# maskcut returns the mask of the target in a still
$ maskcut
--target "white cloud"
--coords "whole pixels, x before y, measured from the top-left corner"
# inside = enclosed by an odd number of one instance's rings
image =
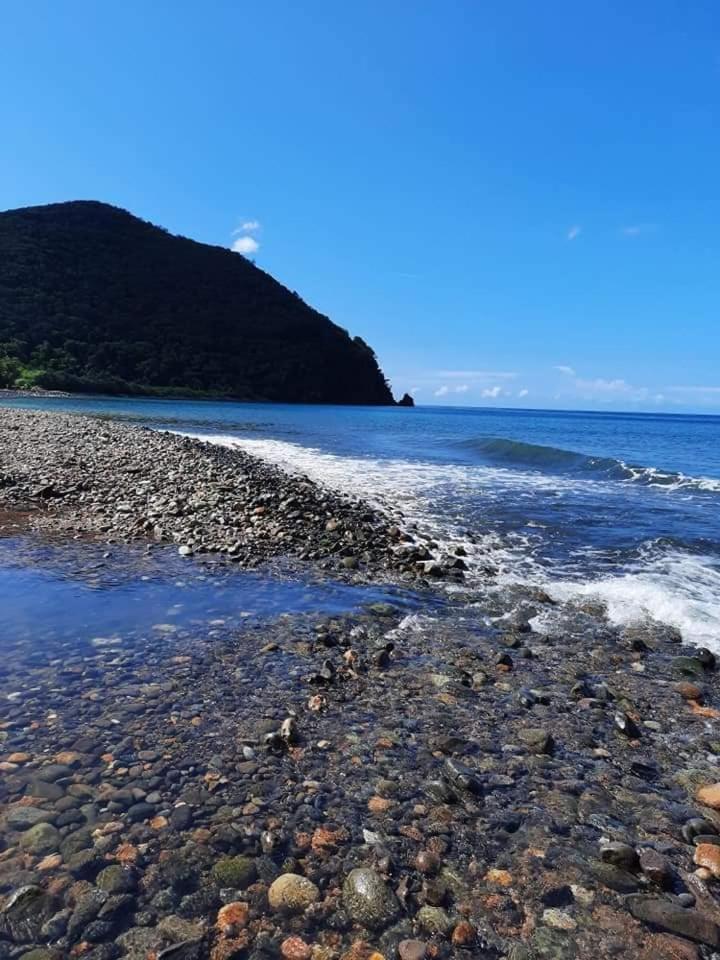
[[[244,221],[240,226],[233,230],[232,235],[235,236],[242,233],[251,233],[259,231],[261,228],[261,224],[257,219]]]
[[[566,375],[571,376],[576,376],[576,371],[571,366],[565,365],[555,365],[554,369]]]
[[[578,389],[594,392],[607,393],[627,393],[632,389],[626,381],[622,379],[616,379],[610,380],[602,378],[597,378],[590,380],[580,378],[576,380],[576,385]]]
[[[502,371],[470,370],[442,370],[436,372],[435,376],[451,379],[477,380],[512,379],[518,376],[516,372]]]
[[[525,389],[520,390],[518,394],[518,398],[523,398],[529,395],[529,390],[524,388]]]
[[[434,394],[435,396],[439,397],[447,395],[451,393],[461,394],[465,393],[469,390],[469,386],[465,383],[460,385],[452,386],[444,385],[437,389]]]
[[[597,378],[590,380],[579,378],[574,381],[577,389],[587,399],[599,397],[600,399],[613,400],[619,397],[629,400],[644,400],[648,399],[650,392],[647,387],[637,387],[620,378],[613,379]]]
[[[234,241],[231,248],[235,252],[244,255],[249,255],[255,253],[259,250],[259,244],[253,237],[247,236],[241,236]]]
[[[574,225],[568,230],[567,237],[568,241],[572,241],[576,239],[580,234],[582,228],[578,225]]]
[[[635,237],[645,233],[652,232],[656,229],[656,225],[652,224],[644,224],[636,224],[625,226],[621,228],[621,233],[628,237]]]
[[[483,389],[481,396],[484,398],[496,399],[501,393],[501,386],[493,386],[495,387],[487,388]]]

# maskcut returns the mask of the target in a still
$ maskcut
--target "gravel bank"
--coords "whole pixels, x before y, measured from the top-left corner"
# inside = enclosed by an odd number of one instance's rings
[[[249,567],[280,556],[314,561],[327,570],[412,580],[427,576],[461,579],[465,563],[460,557],[442,557],[367,504],[333,494],[304,477],[292,476],[248,454],[165,433],[92,418],[3,408],[0,412],[0,507],[30,510],[29,523],[35,528],[120,542],[143,539],[176,545],[183,554],[220,554]]]

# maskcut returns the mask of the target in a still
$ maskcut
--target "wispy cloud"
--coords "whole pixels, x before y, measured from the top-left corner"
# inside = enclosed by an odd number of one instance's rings
[[[496,386],[490,388],[486,388],[482,390],[482,398],[495,399],[500,396],[501,392],[501,387],[496,385]]]
[[[672,392],[692,395],[713,394],[720,394],[720,386],[673,386],[666,388]]]
[[[503,380],[516,378],[519,375],[515,372],[503,371],[471,370],[442,370],[436,371],[435,376],[446,379],[481,380]]]
[[[572,241],[576,239],[580,235],[582,230],[581,226],[577,225],[573,225],[567,232],[567,240]]]
[[[576,380],[576,386],[582,390],[590,390],[594,392],[611,393],[626,393],[633,389],[624,379],[607,379],[603,378],[587,379],[580,378]]]
[[[635,386],[620,378],[610,379],[600,377],[593,379],[587,379],[579,378],[575,380],[575,387],[585,399],[591,399],[614,400],[620,398],[627,400],[641,401],[649,399],[650,391],[647,387]]]
[[[244,233],[253,233],[259,231],[261,228],[261,224],[258,220],[254,219],[245,221],[232,232],[233,236]]]
[[[234,241],[231,248],[234,252],[244,255],[249,255],[257,252],[260,246],[256,239],[250,236],[241,236]]]
[[[521,389],[518,393],[518,398],[522,399],[523,398],[529,395],[529,390],[525,388]]]
[[[642,234],[653,232],[658,228],[655,224],[643,223],[639,224],[635,224],[623,226],[621,229],[621,233],[625,236],[630,237],[636,237]]]
[[[451,393],[458,394],[462,394],[468,392],[469,388],[469,384],[461,384],[452,386],[444,385],[440,386],[433,394],[437,397],[445,396]]]
[[[555,365],[554,369],[565,375],[574,377],[576,376],[576,372],[574,368],[568,365]]]

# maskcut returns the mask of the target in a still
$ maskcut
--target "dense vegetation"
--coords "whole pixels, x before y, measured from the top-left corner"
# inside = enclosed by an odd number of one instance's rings
[[[338,327],[241,255],[170,234],[115,207],[89,200],[0,212],[0,386],[40,386],[50,389],[111,393],[200,393],[270,401],[388,404],[394,401],[370,346]]]

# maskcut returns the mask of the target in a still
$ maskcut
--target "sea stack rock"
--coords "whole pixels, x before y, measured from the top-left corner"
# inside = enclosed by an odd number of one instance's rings
[[[407,407],[414,407],[414,400],[412,396],[408,393],[404,393],[401,399],[397,403],[398,406]]]

